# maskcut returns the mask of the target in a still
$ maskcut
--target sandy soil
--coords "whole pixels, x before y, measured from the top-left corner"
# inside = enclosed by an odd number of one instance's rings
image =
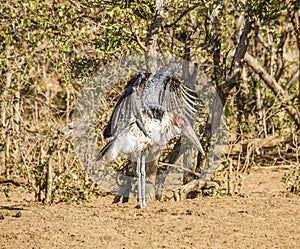
[[[0,219],[2,214],[4,219],[0,220],[0,248],[132,248],[300,248],[300,198],[285,192],[284,185],[281,181],[283,170],[255,170],[245,179],[243,187],[243,196],[199,197],[179,202],[149,202],[150,207],[143,209],[135,209],[136,201],[132,200],[126,204],[111,204],[114,196],[106,196],[81,205],[67,204],[58,204],[50,206],[46,206],[30,201],[33,197],[17,191],[12,194],[10,199],[6,199],[2,193],[0,197]]]

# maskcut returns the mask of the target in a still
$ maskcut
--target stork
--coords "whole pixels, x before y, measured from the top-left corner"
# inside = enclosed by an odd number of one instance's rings
[[[132,155],[136,155],[136,173],[138,180],[138,197],[139,203],[138,207],[146,206],[145,191],[145,181],[146,177],[145,164],[145,154],[147,150],[155,146],[164,146],[173,138],[184,134],[196,147],[205,157],[204,151],[192,127],[191,122],[193,118],[197,113],[197,107],[199,98],[195,96],[194,91],[187,86],[182,78],[182,71],[178,63],[170,63],[162,67],[151,79],[151,75],[145,71],[140,72],[127,83],[123,92],[118,100],[108,123],[104,130],[104,136],[107,140],[107,144],[101,149],[96,159],[99,160],[103,158],[108,161],[112,161],[122,154]]]

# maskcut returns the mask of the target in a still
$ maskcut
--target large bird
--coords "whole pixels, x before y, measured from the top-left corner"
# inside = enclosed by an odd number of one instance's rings
[[[145,71],[140,72],[128,82],[123,92],[117,102],[114,110],[104,131],[104,136],[107,140],[107,144],[102,148],[97,157],[96,160],[104,159],[111,162],[121,154],[136,155],[136,174],[138,178],[138,193],[139,207],[146,206],[145,191],[145,180],[146,176],[145,165],[145,154],[150,147],[159,146],[164,146],[173,138],[184,134],[196,147],[205,157],[205,154],[196,134],[193,129],[191,123],[199,108],[198,97],[195,96],[195,92],[186,85],[182,77],[182,71],[178,63],[170,63],[161,68],[151,79],[151,75]]]

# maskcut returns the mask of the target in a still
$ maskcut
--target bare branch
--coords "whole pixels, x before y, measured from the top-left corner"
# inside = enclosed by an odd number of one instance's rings
[[[221,36],[220,23],[219,16],[221,11],[223,7],[223,2],[222,2],[217,5],[217,6],[212,12],[205,20],[206,38],[207,39],[208,39],[210,43],[213,47],[214,72],[215,81],[218,85],[218,80],[222,74],[220,62],[221,62],[221,42],[220,38]]]
[[[300,52],[300,18],[298,13],[299,9],[299,4],[298,0],[286,0],[286,3],[290,18],[294,28],[294,30],[296,34],[297,44],[299,50]]]
[[[299,1],[297,0],[286,0],[286,3],[289,15],[291,19],[296,36],[298,50],[299,58],[299,62],[300,60],[300,18],[298,13],[300,8]],[[299,85],[298,86],[298,92],[299,90],[298,97],[298,108],[300,111],[300,73],[298,76]],[[298,69],[300,72],[300,62],[298,65]]]
[[[225,84],[223,88],[224,94],[227,95],[230,91],[237,83],[237,82],[241,75],[243,67],[243,59],[246,53],[248,46],[251,34],[252,28],[253,30],[253,25],[255,21],[254,19],[247,19],[237,47],[231,64],[231,68],[229,73],[229,77],[226,79]]]
[[[293,76],[292,76],[284,87],[284,89],[285,91],[289,89],[293,83],[299,76],[299,69],[297,69],[293,74]]]
[[[168,28],[173,26],[179,22],[186,14],[195,9],[198,7],[203,6],[203,4],[197,4],[195,5],[194,5],[183,11],[176,20],[169,24],[166,24],[164,27]]]
[[[279,80],[281,77],[285,67],[285,64],[283,60],[283,48],[287,39],[288,35],[288,31],[286,27],[285,29],[282,33],[280,39],[280,41],[278,45],[276,53],[278,58],[277,61],[277,68],[275,76],[276,81],[280,81]]]
[[[283,104],[286,105],[286,108],[288,112],[299,128],[300,126],[300,115],[299,111],[295,108],[289,97],[284,90],[277,82],[260,64],[253,56],[248,53],[246,53],[244,59],[245,62],[252,68],[254,72],[256,72],[265,83],[274,93]]]
[[[179,165],[167,163],[165,163],[162,162],[157,165],[162,166],[166,166],[174,168],[183,170],[184,171],[188,172],[198,177],[200,176],[200,174],[189,169],[185,167]]]

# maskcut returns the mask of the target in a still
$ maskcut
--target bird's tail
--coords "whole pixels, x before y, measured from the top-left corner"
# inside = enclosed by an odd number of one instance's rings
[[[113,139],[110,141],[101,149],[96,158],[96,161],[98,161],[102,159],[102,158],[110,147],[112,145]]]

